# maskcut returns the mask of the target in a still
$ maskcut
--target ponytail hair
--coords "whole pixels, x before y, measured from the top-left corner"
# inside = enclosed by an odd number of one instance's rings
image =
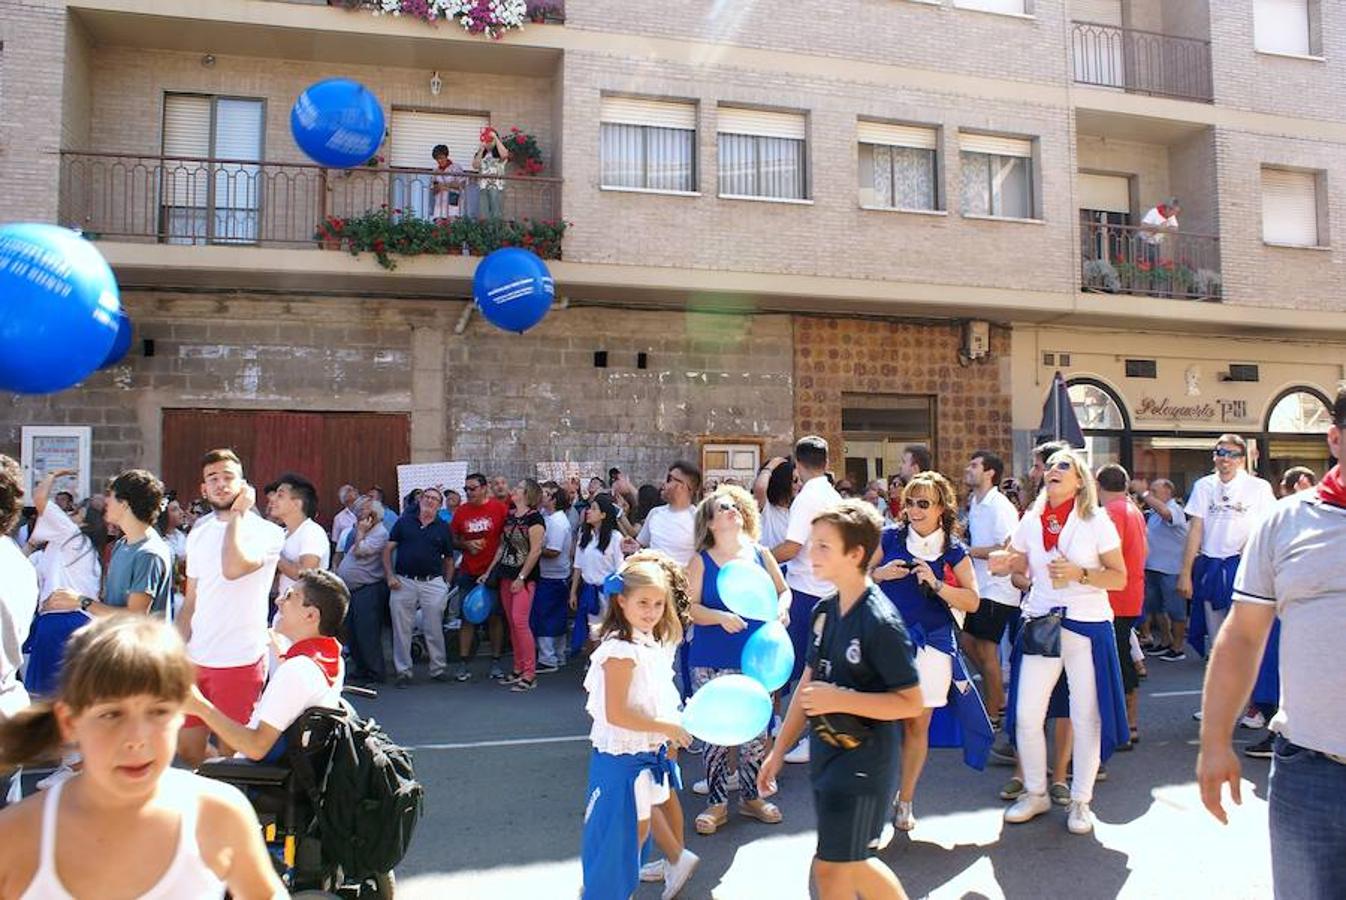
[[[653,637],[662,644],[675,644],[681,641],[684,628],[689,621],[689,607],[688,584],[684,571],[664,552],[652,550],[643,550],[627,558],[616,576],[621,580],[620,595],[644,587],[655,586],[664,590],[666,600],[663,616],[653,629]],[[614,596],[611,601],[597,635],[599,640],[611,635],[627,641],[633,640],[633,629]]]

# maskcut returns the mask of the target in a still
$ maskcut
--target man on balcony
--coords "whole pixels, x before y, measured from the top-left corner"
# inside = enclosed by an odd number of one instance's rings
[[[1137,262],[1143,270],[1153,270],[1172,265],[1171,260],[1166,258],[1163,251],[1167,232],[1177,233],[1179,226],[1178,216],[1182,210],[1177,197],[1170,197],[1165,201],[1157,204],[1144,214],[1138,234],[1141,254]]]

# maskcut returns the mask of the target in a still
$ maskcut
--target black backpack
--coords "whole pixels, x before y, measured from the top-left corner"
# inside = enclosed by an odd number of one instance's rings
[[[411,752],[393,742],[373,719],[363,720],[348,706],[340,712],[330,711],[333,726],[329,738],[331,756],[321,779],[314,770],[310,748],[297,748],[292,744],[291,761],[299,782],[312,801],[315,813],[314,824],[322,850],[323,861],[329,868],[339,867],[346,879],[365,879],[392,871],[405,855],[423,808],[423,787],[414,777]]]

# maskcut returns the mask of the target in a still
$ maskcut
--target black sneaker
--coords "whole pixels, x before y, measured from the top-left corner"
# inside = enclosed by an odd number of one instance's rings
[[[1170,648],[1166,646],[1157,645],[1142,646],[1143,653],[1148,656],[1159,656],[1161,657],[1170,652]]]
[[[1158,655],[1158,659],[1165,661],[1180,661],[1187,659],[1185,652],[1181,650],[1175,650],[1170,648],[1163,653]]]
[[[1242,750],[1244,755],[1252,758],[1263,759],[1272,759],[1274,754],[1274,740],[1273,736],[1269,734],[1266,738],[1259,742],[1246,747]]]

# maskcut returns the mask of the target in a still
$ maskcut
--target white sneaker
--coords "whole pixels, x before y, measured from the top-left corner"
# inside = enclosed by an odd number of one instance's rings
[[[908,832],[914,829],[916,822],[914,815],[912,802],[899,800],[897,803],[896,814],[894,820],[894,825],[897,830]]]
[[[699,857],[691,851],[684,848],[676,863],[665,862],[664,879],[665,886],[661,896],[662,900],[671,900],[676,897],[689,879],[699,863]]]
[[[1202,721],[1203,715],[1202,710],[1198,710],[1192,713],[1192,718],[1196,721]]]
[[[1006,810],[1004,816],[1004,821],[1013,824],[1024,823],[1050,810],[1052,805],[1050,797],[1046,794],[1032,794],[1026,792]]]
[[[664,880],[665,874],[665,861],[661,859],[649,862],[643,865],[640,870],[640,880],[643,882],[659,882]]]
[[[785,763],[807,763],[810,761],[809,740],[806,735],[796,746],[786,753],[783,758]]]
[[[704,796],[709,794],[709,783],[708,779],[702,779],[695,782],[692,787],[693,793]],[[739,777],[737,771],[728,775],[726,781],[726,791],[737,791],[739,788]]]
[[[1081,835],[1090,833],[1094,827],[1093,819],[1088,802],[1072,800],[1068,808],[1067,822],[1068,830],[1073,834]]]
[[[1254,710],[1251,715],[1244,715],[1240,720],[1240,725],[1244,728],[1258,730],[1264,728],[1266,724],[1266,720],[1263,714],[1258,710]]]

